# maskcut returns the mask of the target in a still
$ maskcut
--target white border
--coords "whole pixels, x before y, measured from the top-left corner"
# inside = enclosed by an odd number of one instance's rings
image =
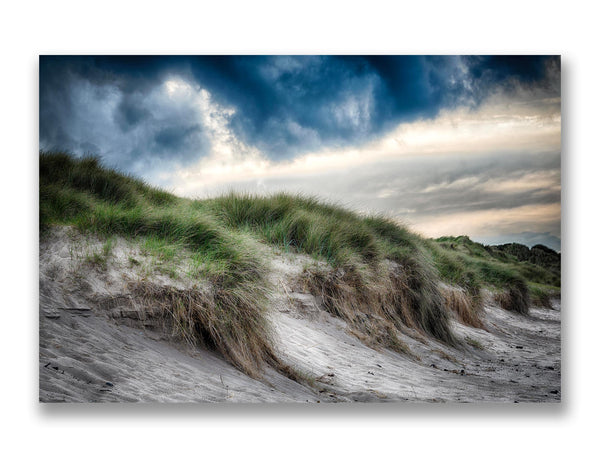
[[[595,442],[598,374],[597,342],[593,340],[598,322],[597,276],[598,140],[599,136],[596,40],[596,13],[583,2],[422,2],[406,4],[373,0],[366,2],[339,2],[223,1],[206,4],[173,0],[158,3],[114,1],[90,2],[56,1],[9,3],[2,8],[1,122],[3,136],[2,169],[3,249],[3,312],[1,392],[6,401],[2,417],[3,450],[25,456],[32,452],[39,456],[162,456],[251,454],[291,456],[388,456],[566,456]],[[64,409],[47,409],[37,403],[37,69],[37,56],[41,53],[144,53],[151,54],[174,53],[344,53],[417,54],[546,53],[563,55],[563,311],[563,405],[558,407],[513,405],[485,406],[328,406],[313,408],[302,406],[216,407],[80,406]]]

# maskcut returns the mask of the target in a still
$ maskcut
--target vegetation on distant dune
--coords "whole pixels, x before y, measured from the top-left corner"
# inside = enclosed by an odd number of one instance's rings
[[[526,314],[530,305],[549,306],[551,297],[560,293],[561,278],[560,273],[560,254],[542,245],[536,245],[532,249],[520,244],[508,244],[496,246],[485,246],[471,240],[468,236],[442,237],[429,243],[441,276],[451,283],[458,284],[474,292],[484,286],[502,290],[496,292],[496,299],[504,308]]]
[[[42,235],[52,225],[71,225],[79,229],[107,236],[118,235],[136,240],[143,238],[148,249],[166,257],[175,256],[179,247],[191,252],[196,266],[195,275],[209,280],[214,287],[212,295],[139,285],[138,291],[146,300],[166,304],[172,317],[177,317],[187,340],[216,349],[241,369],[254,375],[264,363],[286,371],[275,355],[265,315],[268,270],[260,251],[260,243],[310,255],[324,262],[327,268],[307,268],[301,281],[308,292],[320,296],[326,309],[349,323],[353,332],[370,345],[386,346],[399,351],[407,350],[397,336],[408,327],[450,344],[457,342],[448,324],[451,312],[468,325],[481,326],[482,288],[492,289],[501,306],[525,314],[531,303],[548,306],[550,296],[560,291],[560,255],[545,247],[537,246],[531,249],[517,244],[488,247],[472,241],[467,236],[424,239],[389,219],[378,216],[362,216],[338,206],[309,197],[281,194],[266,197],[232,193],[214,199],[198,200],[179,198],[134,178],[105,168],[94,158],[75,159],[66,153],[42,153],[40,157],[40,230]]]

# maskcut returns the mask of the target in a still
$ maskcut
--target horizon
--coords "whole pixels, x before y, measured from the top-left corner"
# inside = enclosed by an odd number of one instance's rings
[[[40,150],[63,149],[78,157],[89,153],[99,157],[103,163],[184,197],[211,197],[230,190],[258,194],[284,191],[314,195],[360,212],[383,213],[426,237],[467,235],[473,240],[487,245],[515,242],[530,246],[540,243],[560,252],[561,182],[560,172],[561,136],[560,56],[40,56]]]

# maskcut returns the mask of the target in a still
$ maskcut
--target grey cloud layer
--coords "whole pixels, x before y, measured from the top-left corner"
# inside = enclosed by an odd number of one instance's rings
[[[323,196],[351,208],[367,212],[380,212],[408,223],[417,223],[430,217],[445,217],[450,220],[461,214],[485,211],[503,211],[521,207],[560,204],[560,152],[552,153],[495,153],[483,155],[447,156],[432,155],[407,157],[355,167],[324,171],[320,173],[300,176],[274,177],[228,184],[212,190],[211,195],[232,190],[240,190],[262,193],[284,191]],[[541,233],[547,232],[546,242],[552,242],[556,248],[556,238],[560,237],[560,214],[552,220],[535,226]],[[515,231],[532,226],[532,220],[516,220],[504,221],[502,229]],[[470,232],[471,228],[465,223],[463,232],[476,237],[480,234]],[[535,237],[518,236],[520,240],[529,244]]]

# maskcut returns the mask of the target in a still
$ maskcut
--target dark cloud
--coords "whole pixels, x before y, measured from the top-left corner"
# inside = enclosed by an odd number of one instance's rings
[[[142,105],[141,101],[136,97],[126,93],[121,100],[115,112],[115,123],[120,127],[123,132],[128,132],[140,123],[140,122],[148,120],[152,115],[150,111]]]
[[[200,126],[198,124],[190,126],[179,126],[179,125],[162,128],[155,134],[154,139],[158,147],[168,152],[181,150],[185,143],[189,141],[190,137],[201,131]]]
[[[63,148],[80,154],[86,146],[98,150],[111,164],[130,170],[141,168],[156,157],[185,165],[203,156],[210,149],[210,138],[203,134],[192,106],[179,111],[166,102],[147,101],[165,79],[175,75],[209,91],[214,101],[236,111],[229,117],[229,125],[236,137],[259,149],[273,160],[287,159],[297,154],[322,147],[336,147],[360,144],[381,135],[401,121],[434,116],[442,108],[465,104],[477,104],[495,85],[543,83],[549,64],[561,71],[559,58],[546,56],[486,56],[472,57],[450,56],[40,56],[40,146],[44,148]],[[82,114],[88,117],[87,122],[81,122]]]
[[[177,166],[191,163],[209,151],[211,140],[199,122],[197,109],[193,100],[183,99],[173,101],[159,91],[168,67],[185,71],[176,60],[174,68],[166,66],[170,59],[157,58],[93,57],[42,57],[40,59],[40,148],[67,150],[75,154],[95,154],[102,157],[108,165],[146,177],[158,171],[163,172]]]
[[[516,77],[525,82],[532,82],[541,80],[545,75],[548,62],[552,61],[560,65],[560,59],[555,56],[536,56],[510,55],[492,55],[490,56],[466,56],[465,60],[469,68],[470,73],[474,79],[478,80],[485,79],[497,82]]]

